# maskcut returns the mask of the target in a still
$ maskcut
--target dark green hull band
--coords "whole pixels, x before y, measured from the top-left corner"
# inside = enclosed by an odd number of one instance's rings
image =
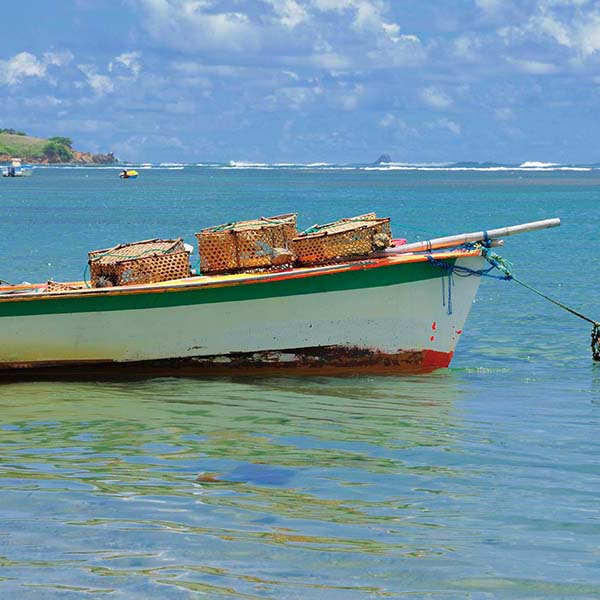
[[[426,262],[411,262],[314,275],[276,280],[263,279],[250,283],[237,282],[216,287],[207,287],[156,289],[146,292],[124,291],[112,294],[102,293],[76,296],[42,297],[29,300],[13,298],[9,300],[0,299],[0,317],[8,317],[91,312],[118,311],[163,308],[213,303],[232,302],[360,289],[373,288],[438,278],[444,274],[440,269]],[[452,264],[456,260],[447,260]]]

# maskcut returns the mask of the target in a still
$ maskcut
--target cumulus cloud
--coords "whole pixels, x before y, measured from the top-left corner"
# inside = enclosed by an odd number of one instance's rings
[[[141,53],[137,50],[132,52],[125,52],[115,57],[109,64],[108,69],[110,72],[117,71],[120,69],[125,69],[131,73],[132,77],[137,78],[141,71],[141,65],[140,61]]]
[[[543,75],[556,73],[558,69],[555,65],[545,62],[533,60],[525,60],[509,59],[509,63],[513,64],[518,71],[528,74],[537,75]]]
[[[431,124],[435,128],[445,129],[455,136],[460,136],[462,129],[460,124],[456,122],[446,118],[441,118],[443,119],[439,119]]]
[[[440,90],[434,87],[427,87],[421,91],[421,96],[425,103],[431,107],[437,109],[445,109],[450,107],[453,102],[449,96]]]
[[[156,41],[167,44],[179,50],[188,51],[207,49],[218,49],[232,51],[245,51],[256,48],[259,43],[257,33],[247,14],[240,12],[218,12],[215,8],[216,4],[208,0],[137,0],[138,4],[144,12],[144,24],[151,37]]]
[[[284,86],[277,89],[274,94],[269,95],[265,100],[265,106],[268,110],[287,109],[296,110],[294,111],[305,109],[307,106],[315,101],[317,97],[321,95],[323,90],[317,86],[313,87],[303,86]]]
[[[0,60],[0,84],[15,86],[21,83],[27,78],[36,78],[40,79],[49,78],[48,67],[62,67],[69,64],[73,59],[73,55],[70,51],[52,52],[44,52],[40,58],[33,54],[25,51],[17,54],[11,58],[6,60]]]
[[[586,0],[545,0],[540,2],[536,9],[522,25],[510,25],[501,29],[500,33],[508,43],[514,40],[520,41],[530,39],[549,40],[562,47],[572,50],[580,60],[584,60],[600,51],[600,7],[597,2],[590,2]]]
[[[46,76],[46,63],[40,60],[34,55],[28,52],[22,52],[7,60],[0,60],[0,83],[7,84],[13,86],[19,84],[24,78],[33,77],[41,78]]]
[[[28,108],[32,108],[38,111],[43,110],[54,109],[64,103],[64,101],[54,96],[48,95],[42,95],[44,96],[28,97],[23,100],[24,105],[28,107]]]
[[[286,27],[293,28],[304,22],[308,19],[308,14],[305,8],[299,4],[296,0],[266,0],[273,8],[281,23]]]
[[[417,129],[409,125],[406,121],[395,114],[387,112],[380,120],[378,124],[380,128],[388,130],[395,134],[403,136],[403,137],[408,136],[418,137],[419,133]]]
[[[390,3],[384,0],[262,0],[258,3],[236,2],[225,4],[216,0],[128,0],[140,8],[143,25],[155,44],[172,49],[192,53],[210,53],[222,60],[235,55],[237,62],[271,64],[318,66],[327,69],[360,68],[373,63],[389,67],[416,64],[426,55],[418,35],[402,31],[400,24],[390,17]],[[293,38],[289,36],[291,28],[296,32]],[[329,48],[325,50],[316,50],[318,46]],[[235,7],[235,12],[224,9]]]
[[[45,52],[43,55],[43,60],[44,64],[49,65],[57,66],[61,67],[70,64],[74,58],[72,52],[65,50],[66,51],[54,52]]]
[[[475,0],[476,6],[485,12],[494,12],[500,9],[504,5],[506,4],[506,0]]]
[[[475,62],[481,60],[482,45],[483,45],[482,41],[479,37],[472,35],[462,35],[453,40],[453,55],[464,61],[471,62]]]
[[[94,67],[89,65],[78,65],[79,70],[85,75],[87,84],[92,89],[96,96],[103,96],[112,93],[115,88],[113,81],[108,76],[97,73]]]

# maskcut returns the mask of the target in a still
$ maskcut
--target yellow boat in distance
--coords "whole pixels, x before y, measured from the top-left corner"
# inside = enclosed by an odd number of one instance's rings
[[[136,170],[130,169],[123,169],[119,176],[122,179],[135,179],[138,177],[138,173]]]

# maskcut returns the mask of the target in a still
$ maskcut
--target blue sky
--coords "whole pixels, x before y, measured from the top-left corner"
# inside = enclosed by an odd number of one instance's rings
[[[15,127],[40,136],[63,135],[73,137],[76,147],[93,151],[113,151],[124,160],[154,161],[369,162],[385,151],[396,161],[432,163],[465,160],[512,162],[600,162],[600,1],[579,0],[253,0],[24,0],[4,10],[0,22],[0,127]]]

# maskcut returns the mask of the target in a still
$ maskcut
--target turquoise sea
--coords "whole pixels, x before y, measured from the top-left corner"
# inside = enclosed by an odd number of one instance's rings
[[[199,380],[170,378],[121,381],[0,383],[0,598],[66,598],[164,599],[205,598],[335,599],[400,598],[600,598],[600,363],[593,364],[589,348],[590,326],[512,283],[486,279],[481,286],[451,369],[416,377],[280,378]],[[9,282],[81,279],[88,251],[125,241],[182,235],[190,244],[201,227],[242,218],[298,211],[301,226],[374,210],[393,219],[394,235],[414,240],[559,216],[561,228],[509,238],[500,253],[513,262],[517,276],[596,319],[600,319],[600,170],[417,171],[316,168],[224,168],[187,166],[141,170],[137,181],[118,180],[118,170],[95,168],[40,168],[29,178],[0,181],[0,278]]]

